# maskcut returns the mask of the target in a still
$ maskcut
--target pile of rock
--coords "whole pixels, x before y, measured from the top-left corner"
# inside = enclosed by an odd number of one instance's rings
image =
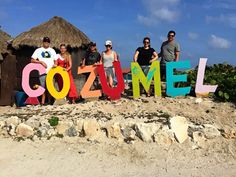
[[[120,141],[123,141],[127,143],[132,143],[140,140],[149,143],[154,142],[160,145],[170,145],[174,142],[183,143],[188,139],[195,143],[197,147],[203,147],[206,140],[227,135],[227,132],[231,132],[231,137],[235,137],[232,131],[223,131],[212,125],[204,124],[206,125],[195,125],[187,121],[186,118],[178,116],[168,118],[166,122],[141,122],[140,119],[126,122],[102,121],[88,118],[84,119],[75,118],[70,120],[60,119],[55,125],[51,125],[49,119],[33,116],[27,120],[14,116],[8,117],[10,118],[0,120],[0,136],[5,137],[21,138],[22,139],[31,138],[32,140],[44,138],[49,139],[52,137],[58,137],[62,138],[66,136],[71,137],[77,137],[100,140],[104,138],[114,138]]]

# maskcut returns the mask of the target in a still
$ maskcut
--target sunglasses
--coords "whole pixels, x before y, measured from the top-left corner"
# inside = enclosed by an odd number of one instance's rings
[[[149,44],[150,42],[149,41],[145,41],[144,44]]]
[[[111,47],[111,45],[105,45],[105,47]]]
[[[176,35],[168,35],[168,37],[174,37]]]

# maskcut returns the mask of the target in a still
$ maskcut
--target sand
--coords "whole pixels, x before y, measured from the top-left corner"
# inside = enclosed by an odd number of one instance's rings
[[[105,138],[99,141],[88,140],[87,138],[71,137],[44,139],[32,141],[28,139],[24,141],[19,142],[9,138],[0,137],[0,177],[10,176],[19,177],[25,176],[68,177],[78,176],[83,177],[141,177],[145,176],[149,177],[165,177],[169,176],[178,177],[236,177],[236,138],[228,139],[221,136],[211,139],[207,139],[202,148],[195,148],[190,138],[182,144],[175,142],[169,146],[161,145],[154,143],[146,143],[139,140],[129,144],[119,140]],[[196,98],[190,97],[186,98],[144,98],[137,100],[121,99],[123,100],[115,102],[99,101],[92,101],[88,103],[75,105],[66,105],[50,108],[53,115],[57,115],[56,109],[65,107],[65,112],[71,112],[77,108],[79,113],[88,110],[93,110],[90,114],[95,114],[98,110],[102,112],[110,113],[116,121],[121,121],[143,119],[140,116],[146,112],[162,111],[171,116],[179,115],[187,118],[189,122],[196,124],[208,124],[216,126],[220,129],[228,128],[235,129],[236,125],[236,118],[235,105],[231,103],[218,103],[210,99],[203,99],[201,103],[196,103]],[[44,107],[30,107],[19,109],[8,107],[0,107],[0,114],[2,118],[12,115],[20,115],[27,112],[32,114],[41,113],[42,115],[51,113]]]

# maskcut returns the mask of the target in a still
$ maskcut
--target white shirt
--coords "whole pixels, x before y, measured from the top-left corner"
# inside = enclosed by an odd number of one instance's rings
[[[36,49],[33,54],[32,57],[34,59],[39,59],[37,60],[45,62],[47,66],[46,71],[47,74],[48,72],[52,67],[54,65],[54,61],[57,60],[57,56],[55,50],[49,47],[50,48],[45,48],[41,47],[41,48]]]

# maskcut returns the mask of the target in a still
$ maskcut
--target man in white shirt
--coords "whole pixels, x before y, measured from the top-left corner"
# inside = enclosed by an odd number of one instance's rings
[[[31,58],[32,58],[31,61],[32,63],[36,63],[40,64],[44,66],[46,70],[46,74],[41,75],[39,78],[41,86],[45,88],[46,90],[46,76],[49,71],[56,63],[57,57],[56,53],[54,49],[50,48],[50,40],[48,37],[44,37],[43,39],[43,43],[42,47],[39,48],[35,50]],[[43,105],[45,104],[46,94],[47,90],[42,96],[41,104]],[[50,101],[51,95],[50,97],[49,93],[48,95],[49,103]]]

